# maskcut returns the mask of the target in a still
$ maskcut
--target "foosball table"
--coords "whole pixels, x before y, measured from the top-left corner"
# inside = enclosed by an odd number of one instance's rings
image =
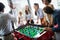
[[[49,31],[45,31],[43,26],[39,25],[24,25],[19,27],[15,30],[17,31],[13,33],[16,35],[16,36],[18,40],[47,40],[51,39],[52,35],[53,37],[53,32]]]

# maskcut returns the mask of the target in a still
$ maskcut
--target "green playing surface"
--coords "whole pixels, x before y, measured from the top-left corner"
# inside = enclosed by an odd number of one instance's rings
[[[33,37],[39,33],[43,32],[44,31],[43,28],[39,27],[29,26],[27,26],[18,30],[21,34],[23,34],[32,38],[35,38]]]

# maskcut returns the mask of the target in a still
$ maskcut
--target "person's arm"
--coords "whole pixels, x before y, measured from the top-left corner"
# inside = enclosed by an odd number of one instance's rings
[[[53,21],[54,23],[52,28],[45,28],[45,30],[49,30],[50,32],[50,30],[54,32],[60,31],[60,28],[57,22],[60,21],[60,20],[59,16],[55,16]]]
[[[52,18],[55,20],[53,20],[54,24],[53,22],[53,27],[51,28],[45,28],[47,31],[47,29],[50,30],[55,31],[56,29],[55,30],[54,25],[58,24],[57,23],[56,17]]]
[[[53,9],[54,9],[54,5],[53,7],[52,3],[50,7]]]
[[[32,19],[33,21],[33,16],[32,15],[34,14],[30,13],[30,23]]]
[[[39,20],[39,16],[37,14],[37,24]]]
[[[25,20],[27,23],[27,15],[25,13]]]
[[[18,17],[18,24],[20,24],[20,17]]]
[[[13,15],[9,14],[8,13],[9,19],[11,20],[13,27],[12,25],[13,30],[15,30],[14,25],[14,23],[17,28],[17,20]]]
[[[43,10],[40,10],[39,13],[40,13],[39,17],[40,15],[41,24],[45,23],[44,22],[44,15]]]
[[[54,32],[55,32],[59,30],[60,28],[58,28],[58,26],[57,21],[55,16],[53,21],[54,23],[52,28],[48,28],[49,32],[50,30]]]
[[[59,26],[60,22],[60,15],[59,14],[55,16],[54,19],[54,27],[51,29],[56,32],[56,31],[60,31],[60,24]]]

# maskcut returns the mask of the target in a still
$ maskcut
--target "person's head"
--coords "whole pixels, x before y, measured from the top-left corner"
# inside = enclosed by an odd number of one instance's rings
[[[51,0],[42,0],[42,3],[46,5],[50,4],[51,2]]]
[[[22,12],[20,10],[19,15],[22,16]]]
[[[27,14],[30,13],[26,10],[25,9],[25,14],[29,15]]]
[[[39,4],[38,3],[34,3],[34,7],[35,11],[39,9]]]
[[[25,10],[30,11],[30,9],[28,5],[26,5],[25,8]]]
[[[26,5],[25,8],[25,12],[26,14],[30,13],[30,9],[28,5]]]
[[[0,2],[0,12],[4,12],[5,5],[4,4]]]
[[[43,8],[43,11],[48,14],[53,14],[54,11],[51,7],[47,6]]]
[[[28,10],[29,8],[29,6],[27,4],[25,7],[25,10]]]

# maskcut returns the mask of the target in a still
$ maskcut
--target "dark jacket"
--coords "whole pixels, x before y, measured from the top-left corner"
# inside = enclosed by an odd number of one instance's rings
[[[54,21],[54,25],[57,24],[58,24],[58,28],[54,28],[53,26],[52,30],[55,32],[60,31],[60,10],[55,10],[53,15]]]

